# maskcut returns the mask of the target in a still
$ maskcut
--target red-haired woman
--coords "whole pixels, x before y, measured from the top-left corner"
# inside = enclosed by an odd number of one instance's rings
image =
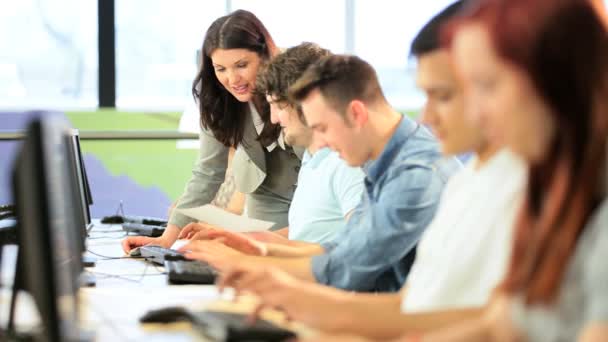
[[[526,199],[517,224],[511,263],[505,279],[483,319],[446,330],[424,339],[459,341],[608,341],[608,203],[606,196],[608,109],[608,35],[602,20],[590,2],[585,0],[483,0],[475,3],[451,28],[451,42],[456,62],[469,86],[469,106],[483,115],[490,136],[502,141],[528,162],[529,176]]]

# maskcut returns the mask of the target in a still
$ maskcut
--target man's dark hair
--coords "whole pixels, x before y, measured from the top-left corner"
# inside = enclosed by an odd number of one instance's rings
[[[360,58],[356,56],[348,55],[332,55],[323,58],[316,63],[310,66],[302,76],[289,90],[289,94],[293,101],[300,102],[306,98],[314,90],[319,89],[325,100],[339,113],[344,114],[347,106],[352,100],[359,100],[367,104],[371,104],[380,101],[386,102],[380,86],[376,72],[371,65]]]
[[[419,57],[422,55],[436,51],[442,47],[441,40],[441,29],[443,24],[459,14],[462,9],[463,9],[466,2],[462,0],[453,3],[432,18],[418,33],[411,44],[410,49],[410,54],[415,57]]]
[[[296,46],[292,47],[275,57],[259,71],[256,81],[256,91],[264,95],[268,95],[272,96],[274,101],[288,104],[296,109],[302,118],[302,114],[301,107],[290,99],[288,95],[288,88],[295,83],[310,66],[324,57],[331,55],[330,51],[322,48],[317,44],[308,42],[304,42]]]

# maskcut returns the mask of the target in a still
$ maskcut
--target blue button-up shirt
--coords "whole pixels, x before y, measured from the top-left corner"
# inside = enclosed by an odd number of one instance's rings
[[[361,291],[398,291],[405,282],[415,256],[415,248],[424,230],[433,218],[439,202],[441,193],[449,177],[462,166],[456,158],[442,158],[437,141],[427,129],[408,118],[404,117],[379,157],[375,160],[368,162],[364,168],[366,174],[364,191],[361,203],[354,211],[347,225],[339,231],[333,241],[322,245],[326,253],[312,258],[312,270],[316,280],[320,283],[348,290]]]

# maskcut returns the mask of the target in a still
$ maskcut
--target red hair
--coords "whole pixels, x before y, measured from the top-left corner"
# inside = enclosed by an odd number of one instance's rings
[[[602,188],[605,163],[608,126],[608,35],[602,21],[588,0],[482,0],[470,3],[465,13],[446,27],[446,40],[448,44],[461,25],[473,21],[484,25],[499,56],[525,73],[550,110],[557,129],[544,161],[529,166],[529,176],[525,199],[515,229],[515,237],[510,265],[501,289],[509,293],[524,293],[527,303],[549,303],[555,299],[569,261],[587,222],[604,194],[598,190]]]

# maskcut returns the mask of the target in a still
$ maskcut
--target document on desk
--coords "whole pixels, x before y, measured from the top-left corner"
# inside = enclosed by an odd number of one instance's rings
[[[203,222],[235,232],[245,232],[266,231],[275,224],[272,222],[249,218],[231,213],[210,204],[188,209],[173,209],[182,214],[191,217]]]

